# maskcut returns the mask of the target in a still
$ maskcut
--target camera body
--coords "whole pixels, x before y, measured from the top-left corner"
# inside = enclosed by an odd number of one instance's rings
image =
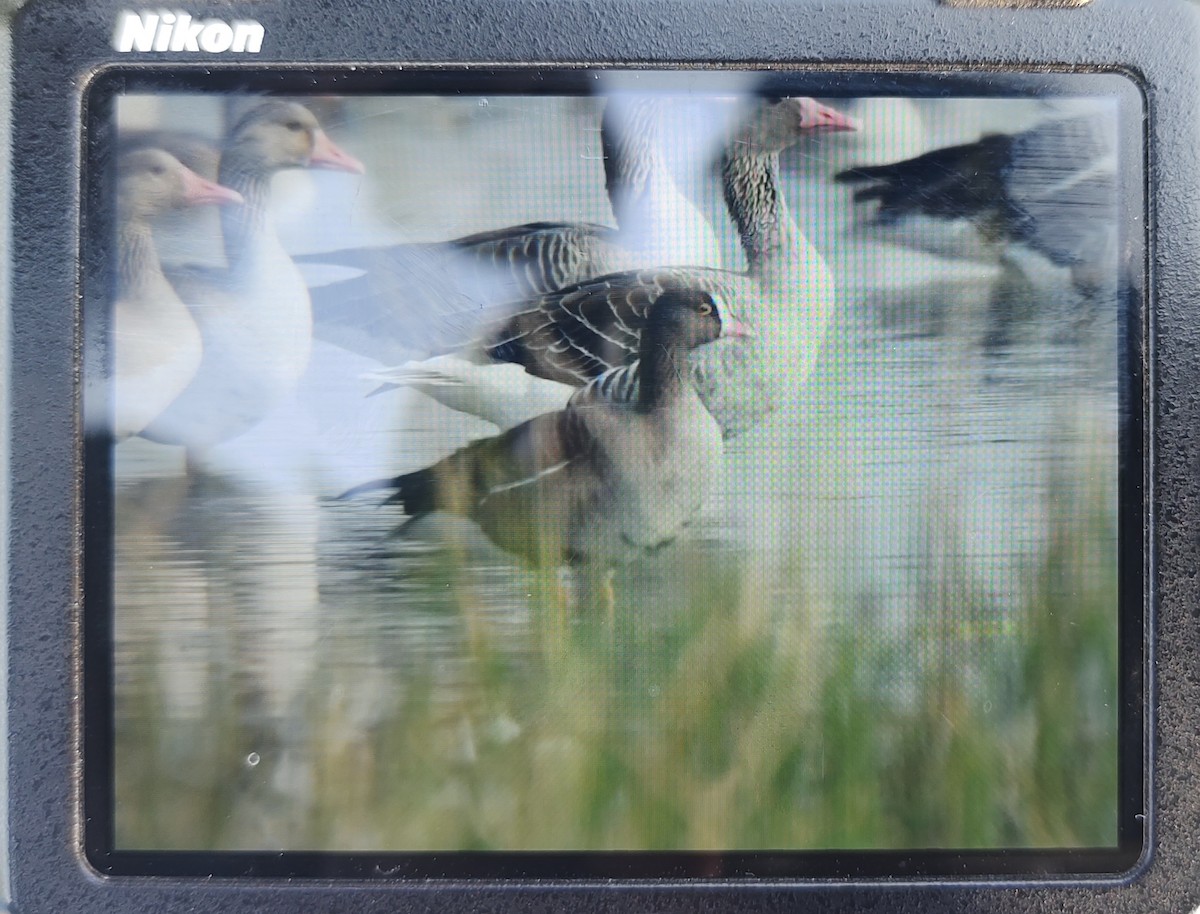
[[[947,911],[1186,910],[1200,903],[1195,867],[1200,800],[1194,787],[1200,743],[1200,687],[1195,676],[1200,598],[1199,334],[1194,290],[1200,287],[1200,204],[1195,99],[1200,96],[1200,9],[1184,1],[1093,0],[1089,5],[763,0],[752,5],[664,0],[581,0],[549,6],[532,0],[426,1],[410,4],[259,0],[168,10],[132,8],[127,2],[34,0],[15,19],[10,370],[7,697],[7,864],[9,901],[14,911],[370,911],[385,908],[598,910],[724,908]],[[432,853],[397,876],[383,862],[343,867],[336,854],[295,850],[287,874],[259,861],[228,869],[219,850],[153,855],[107,872],[92,853],[88,797],[107,790],[112,736],[88,737],[93,706],[113,687],[113,632],[91,600],[92,562],[112,563],[112,508],[84,506],[97,458],[83,414],[96,373],[87,371],[89,268],[108,256],[89,229],[103,199],[95,188],[112,132],[96,108],[102,92],[190,93],[243,87],[290,96],[406,90],[453,95],[508,81],[533,96],[538,71],[564,86],[599,71],[716,74],[728,71],[784,78],[823,97],[890,80],[932,98],[940,84],[986,96],[989,78],[1011,87],[1071,75],[1121,79],[1145,115],[1119,120],[1121,149],[1136,159],[1133,262],[1126,265],[1137,304],[1125,332],[1133,444],[1118,466],[1123,575],[1142,591],[1121,606],[1124,670],[1119,802],[1141,826],[1129,864],[1097,876],[1084,865],[1003,868],[981,877],[966,850],[946,851],[930,869],[879,869],[866,851],[852,852],[841,870],[755,868],[753,850],[731,867],[642,857],[590,866],[534,852],[535,865],[488,870],[485,851]]]

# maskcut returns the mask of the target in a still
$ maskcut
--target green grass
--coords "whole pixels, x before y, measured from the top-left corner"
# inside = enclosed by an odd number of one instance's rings
[[[554,574],[528,574],[529,610],[503,633],[455,566],[464,554],[449,548],[427,582],[460,635],[454,659],[412,653],[403,663],[375,665],[368,680],[336,661],[361,649],[331,616],[322,655],[329,659],[283,720],[268,713],[244,672],[213,658],[212,688],[198,720],[171,721],[160,698],[168,664],[149,649],[119,694],[117,797],[119,846],[144,848],[493,849],[977,848],[1110,845],[1116,842],[1117,664],[1115,552],[1110,492],[1086,500],[1063,495],[1048,501],[1049,546],[1020,579],[1026,605],[1014,612],[993,607],[968,569],[935,554],[915,621],[895,631],[884,626],[869,596],[826,607],[803,597],[766,609],[755,570],[679,549],[672,556],[678,585],[654,612],[627,602],[635,574],[626,577],[613,622],[572,614]],[[378,713],[358,719],[362,689],[370,689]],[[803,593],[796,569],[783,570],[788,592]]]

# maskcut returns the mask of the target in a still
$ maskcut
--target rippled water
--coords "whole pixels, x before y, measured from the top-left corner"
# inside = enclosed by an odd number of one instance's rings
[[[412,393],[368,397],[367,359],[321,342],[297,403],[189,474],[176,450],[133,439],[117,447],[116,685],[118,846],[159,847],[402,849],[461,845],[429,818],[415,835],[371,817],[360,791],[387,752],[373,738],[423,709],[418,726],[446,764],[446,791],[459,767],[531,730],[552,701],[545,640],[556,636],[544,610],[570,582],[518,567],[468,523],[435,517],[396,536],[401,515],[369,498],[341,503],[330,496],[359,481],[424,465],[488,430]],[[960,606],[952,623],[966,631],[1020,632],[1029,596],[1029,570],[1045,558],[1056,503],[1100,504],[1114,542],[1116,450],[1116,303],[1081,303],[1064,275],[1043,265],[1029,277],[976,243],[978,258],[941,258],[852,227],[847,201],[823,176],[862,153],[851,144],[820,155],[809,145],[788,160],[787,188],[838,275],[842,300],[814,374],[769,423],[730,443],[723,466],[714,469],[704,521],[669,550],[619,573],[615,630],[627,642],[613,701],[637,704],[667,687],[697,578],[725,574],[766,620],[803,618],[813,633],[853,624],[862,638],[900,642],[921,627],[931,607]],[[482,688],[537,697],[486,717],[461,710]],[[887,685],[894,700],[911,702],[923,661],[916,655]],[[964,637],[941,643],[968,665],[1001,641]],[[580,840],[546,827],[543,847]],[[599,195],[581,217],[608,221]],[[492,211],[499,224],[540,216]],[[465,803],[486,820],[488,800],[477,797]],[[569,632],[583,623],[568,612],[558,623]],[[385,218],[403,223],[406,213],[385,205]],[[429,202],[395,191],[415,211]],[[481,673],[481,658],[504,674]],[[546,691],[528,684],[545,675]]]

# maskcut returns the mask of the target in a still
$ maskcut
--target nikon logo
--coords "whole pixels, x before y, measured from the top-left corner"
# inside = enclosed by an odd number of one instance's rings
[[[236,20],[230,23],[215,19],[194,19],[188,13],[163,11],[134,13],[126,11],[120,15],[113,39],[113,46],[119,52],[171,52],[256,53],[260,51],[265,32],[264,28],[259,22],[251,20]]]

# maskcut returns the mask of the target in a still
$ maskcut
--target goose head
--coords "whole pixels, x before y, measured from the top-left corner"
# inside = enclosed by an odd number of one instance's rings
[[[765,100],[755,108],[754,113],[735,139],[735,147],[752,154],[768,155],[781,152],[798,141],[803,136],[815,133],[855,131],[859,127],[853,119],[809,97],[786,97]]]
[[[641,340],[639,356],[639,379],[637,411],[650,412],[664,405],[685,388],[690,371],[686,353],[725,336],[742,335],[744,328],[737,322],[724,317],[716,299],[707,290],[691,288],[672,288],[664,291],[651,305]]]
[[[714,341],[722,337],[749,336],[750,332],[746,326],[725,313],[711,293],[703,289],[667,289],[654,302],[647,316],[647,329],[643,336],[643,346],[648,349],[669,346],[690,350]]]
[[[183,165],[179,160],[164,150],[152,148],[144,148],[124,153],[118,158],[116,169],[116,198],[118,213],[126,220],[150,220],[167,212],[189,206],[213,203],[242,203],[244,198],[239,193],[203,178]]]
[[[254,107],[235,124],[226,143],[224,157],[252,165],[260,172],[268,173],[291,168],[326,168],[358,174],[364,173],[364,166],[359,160],[340,149],[328,136],[310,111],[298,103],[279,100],[270,100]]]

